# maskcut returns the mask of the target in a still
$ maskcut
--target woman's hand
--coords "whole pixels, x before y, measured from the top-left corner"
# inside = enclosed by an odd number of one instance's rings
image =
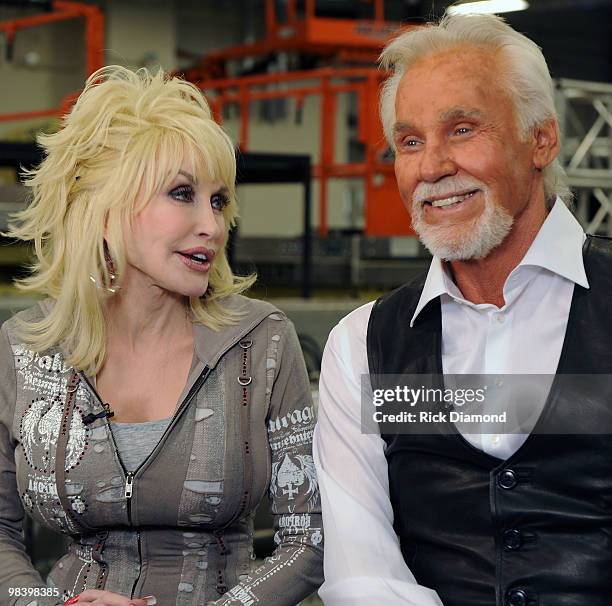
[[[107,591],[90,589],[92,590],[87,590],[65,602],[65,606],[79,605],[100,606],[154,606],[157,602],[154,596],[149,596],[138,598],[128,598],[122,595]]]

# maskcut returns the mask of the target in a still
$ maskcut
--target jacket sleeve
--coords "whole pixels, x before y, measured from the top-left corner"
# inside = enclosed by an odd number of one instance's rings
[[[368,377],[366,330],[371,304],[353,312],[332,330],[324,351],[320,381],[319,415],[314,441],[314,456],[319,476],[326,536],[325,581],[319,592],[326,606],[443,606],[435,591],[418,584],[405,562],[393,526],[393,511],[389,495],[388,471],[384,444],[377,427],[362,426],[362,405],[366,413],[371,397],[367,390],[369,380],[363,383],[365,397],[362,404],[362,378]]]
[[[33,566],[25,550],[23,539],[23,527],[24,511],[20,500],[16,481],[15,440],[11,430],[16,398],[16,380],[14,359],[5,324],[0,331],[0,606],[26,605],[36,600],[39,606],[55,604],[61,600],[43,595],[47,590],[44,582]]]
[[[232,588],[215,605],[242,605],[248,603],[281,606],[293,606],[315,591],[323,581],[323,535],[319,492],[312,454],[312,441],[315,419],[309,381],[301,349],[292,322],[286,321],[284,332],[280,336],[275,364],[267,362],[276,370],[271,392],[268,420],[268,440],[271,453],[271,478],[269,488],[274,525],[276,547],[274,553],[244,581]]]

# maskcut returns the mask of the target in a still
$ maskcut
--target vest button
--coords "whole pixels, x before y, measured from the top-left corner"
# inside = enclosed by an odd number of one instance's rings
[[[503,543],[506,549],[511,550],[517,550],[522,546],[523,542],[521,532],[515,529],[506,530],[503,534]]]
[[[498,483],[501,488],[508,490],[514,489],[518,482],[516,474],[513,470],[509,469],[505,469],[499,474],[498,479]]]
[[[525,591],[518,589],[520,590],[515,590],[509,591],[506,597],[506,606],[527,606],[527,595]]]

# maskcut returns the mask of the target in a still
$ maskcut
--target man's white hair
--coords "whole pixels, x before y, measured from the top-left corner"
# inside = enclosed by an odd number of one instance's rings
[[[394,71],[383,86],[380,103],[381,117],[386,138],[394,151],[393,129],[395,122],[395,98],[400,81],[405,72],[418,60],[426,56],[462,46],[485,47],[495,53],[499,52],[501,84],[508,92],[514,104],[516,123],[520,136],[527,137],[533,128],[552,118],[558,120],[554,102],[554,86],[545,59],[539,47],[533,41],[511,28],[501,17],[484,14],[454,15],[445,14],[439,22],[405,32],[390,42],[380,56],[381,68]],[[569,205],[572,199],[565,172],[557,158],[543,170],[545,198],[550,204],[558,195]]]

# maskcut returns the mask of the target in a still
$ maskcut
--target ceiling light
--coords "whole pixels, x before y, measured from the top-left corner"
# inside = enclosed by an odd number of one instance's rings
[[[474,1],[465,2],[448,7],[447,11],[449,14],[488,13],[498,13],[518,11],[527,9],[529,5],[526,0],[478,0]]]

